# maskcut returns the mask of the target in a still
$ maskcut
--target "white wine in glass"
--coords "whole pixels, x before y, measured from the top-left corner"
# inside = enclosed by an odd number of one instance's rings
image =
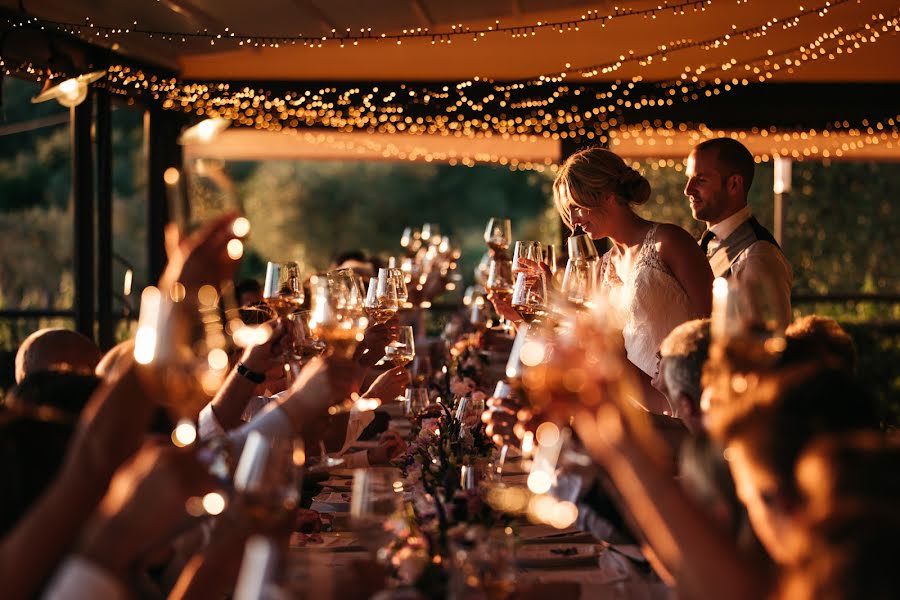
[[[268,262],[267,267],[263,296],[266,302],[275,312],[280,317],[285,317],[300,309],[304,300],[304,292],[300,269],[297,262],[286,262],[282,263]]]
[[[377,277],[370,278],[365,303],[365,312],[373,324],[384,324],[395,315],[399,308],[399,301],[395,281],[388,269],[381,268]]]
[[[547,287],[543,272],[538,274],[535,280],[529,281],[528,275],[524,272],[520,271],[517,275],[511,301],[513,308],[519,312],[528,324],[547,315]]]
[[[403,366],[411,362],[416,357],[413,330],[412,326],[400,326],[398,329],[398,335],[397,339],[389,343],[385,348],[385,357],[395,366]]]
[[[504,252],[508,249],[511,242],[511,224],[509,219],[501,218],[491,218],[488,223],[485,231],[484,238],[485,242],[492,251],[499,252]]]

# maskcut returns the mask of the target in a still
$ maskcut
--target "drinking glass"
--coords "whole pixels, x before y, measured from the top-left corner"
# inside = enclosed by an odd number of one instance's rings
[[[544,249],[543,257],[542,261],[547,264],[552,274],[555,276],[558,270],[557,259],[557,251],[556,246],[552,244],[548,244]]]
[[[406,307],[409,299],[408,289],[406,283],[405,273],[401,269],[394,267],[389,267],[388,269],[389,275],[395,286],[397,295],[398,303],[401,308]]]
[[[301,440],[288,437],[267,437],[256,431],[250,431],[234,472],[234,488],[241,506],[252,521],[264,529],[274,533],[281,532],[291,524],[295,510],[299,506],[301,483],[301,469],[305,462],[305,452]]]
[[[488,277],[485,284],[485,289],[498,298],[498,302],[509,303],[512,296],[514,282],[512,278],[512,262],[508,260],[499,258],[492,258],[489,267]],[[505,320],[501,315],[500,319],[501,329],[508,330]]]
[[[571,302],[577,305],[583,305],[589,302],[593,294],[595,287],[595,261],[580,259],[573,259],[571,257],[567,263],[561,287],[563,295]]]
[[[385,348],[385,357],[389,361],[396,367],[403,366],[411,362],[416,357],[413,329],[411,326],[398,326],[397,338],[389,343]]]
[[[404,393],[404,414],[412,420],[423,412],[429,406],[430,402],[429,394],[427,389],[423,387],[408,387]]]
[[[544,258],[541,242],[535,241],[516,241],[514,250],[513,261],[513,272],[514,274],[524,270],[520,265],[520,259],[526,259],[535,263],[541,263]]]
[[[202,286],[197,292],[189,292],[177,283],[168,295],[153,286],[145,288],[141,297],[140,313],[133,354],[136,362],[154,370],[153,384],[160,386],[153,393],[177,425],[172,434],[173,443],[180,446],[191,444],[196,438],[195,420],[200,410],[220,388],[229,369],[226,334],[219,310],[219,294],[211,285]]]
[[[363,296],[356,275],[346,278],[342,277],[334,279],[316,276],[310,280],[312,299],[309,323],[309,329],[316,339],[325,343],[329,352],[345,358],[351,358],[358,344],[362,341],[368,320],[365,314]]]
[[[543,317],[547,314],[547,285],[543,271],[539,273],[535,279],[531,279],[527,273],[521,271],[517,274],[511,301],[513,306],[528,324]]]
[[[599,260],[599,256],[596,247],[590,237],[585,234],[571,235],[567,240],[568,254],[570,260],[575,259],[593,261]]]
[[[491,218],[488,223],[484,235],[484,239],[489,248],[495,252],[504,253],[508,250],[511,240],[511,223],[509,219],[503,218]]]
[[[355,469],[353,473],[350,513],[351,525],[361,542],[374,554],[390,542],[394,536],[392,517],[401,511],[403,486],[400,470],[392,468],[369,468],[367,469]]]
[[[304,292],[300,269],[297,262],[268,262],[267,266],[263,297],[270,308],[280,317],[285,317],[301,308],[304,300]]]
[[[391,319],[397,312],[399,307],[397,291],[394,279],[391,277],[388,269],[380,268],[377,277],[370,278],[365,303],[365,310],[371,323],[377,325],[385,323]]]

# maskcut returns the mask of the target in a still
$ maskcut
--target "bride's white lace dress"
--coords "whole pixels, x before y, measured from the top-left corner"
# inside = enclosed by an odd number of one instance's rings
[[[692,307],[686,292],[657,253],[655,239],[658,224],[654,224],[647,233],[635,258],[633,267],[629,273],[618,273],[610,257],[612,250],[602,257],[598,274],[599,288],[605,297],[614,320],[622,329],[628,359],[652,378],[658,374],[658,348],[663,339],[678,325],[686,321],[699,318],[700,314]]]

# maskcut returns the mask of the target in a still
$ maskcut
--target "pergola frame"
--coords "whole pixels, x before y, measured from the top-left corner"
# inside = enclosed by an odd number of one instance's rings
[[[111,108],[116,96],[101,87],[92,90],[85,102],[69,112],[71,125],[75,245],[75,305],[73,311],[33,311],[31,316],[72,315],[78,331],[92,338],[96,335],[102,348],[109,348],[114,342],[114,331],[112,265],[112,185]],[[767,83],[749,85],[722,95],[667,107],[625,111],[616,117],[622,125],[658,121],[701,123],[712,129],[749,130],[755,127],[824,128],[834,123],[834,112],[839,112],[842,120],[857,126],[873,115],[897,114],[896,98],[900,97],[900,83],[815,84],[811,83]],[[168,167],[181,166],[183,154],[177,140],[182,127],[190,122],[191,116],[181,112],[163,109],[159,102],[142,92],[129,97],[129,102],[144,110],[147,181],[147,244],[148,278],[156,280],[165,266],[164,229],[169,219],[163,174]],[[152,65],[138,65],[130,59],[70,36],[56,32],[41,31],[34,34],[48,40],[47,44],[71,49],[85,66],[98,67],[116,62],[146,67],[158,72],[166,72]],[[581,147],[598,144],[597,140],[565,135],[560,141],[558,159],[562,160]],[[329,86],[334,82],[267,82],[265,87],[274,91]],[[34,51],[34,46],[24,43],[20,57],[41,68],[48,54]],[[400,88],[400,82],[356,82],[362,85],[376,85],[387,91]],[[419,105],[409,105],[409,113],[414,116],[424,109]],[[234,86],[259,86],[261,82],[234,82]],[[557,105],[567,106],[564,97]],[[649,89],[652,83],[638,84]]]

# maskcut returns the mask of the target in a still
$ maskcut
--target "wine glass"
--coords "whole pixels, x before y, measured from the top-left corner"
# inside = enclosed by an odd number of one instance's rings
[[[535,263],[541,263],[544,258],[541,242],[536,241],[516,241],[514,250],[513,261],[513,274],[517,273],[523,270],[531,270],[525,269],[520,265],[520,259],[526,259]]]
[[[496,297],[498,302],[507,303],[510,301],[512,295],[514,283],[512,277],[512,262],[508,260],[494,257],[490,260],[488,277],[485,283],[486,290]],[[501,327],[505,330],[507,329],[505,321],[501,315],[500,319]]]
[[[389,361],[396,367],[403,366],[411,362],[416,357],[413,330],[412,326],[398,326],[397,339],[391,341],[385,348],[385,358]]]
[[[558,270],[557,259],[557,252],[556,245],[552,244],[545,245],[542,261],[549,267],[551,273],[555,276]]]
[[[503,218],[491,218],[488,223],[484,235],[484,239],[489,248],[495,252],[504,253],[508,250],[511,240],[511,223],[509,219]]]
[[[299,309],[304,302],[304,292],[300,269],[297,262],[268,262],[267,266],[263,297],[268,304],[278,316],[285,317]]]
[[[521,271],[517,274],[511,301],[513,306],[527,323],[543,317],[547,314],[547,285],[543,271],[539,273],[536,278],[531,278],[525,271]]]
[[[585,234],[571,235],[567,240],[568,254],[570,260],[574,259],[592,261],[597,261],[599,257],[596,247],[590,237]]]
[[[407,387],[404,393],[404,414],[412,420],[423,412],[430,405],[430,399],[427,388],[422,387]]]
[[[400,269],[392,266],[388,268],[389,275],[396,289],[398,304],[401,308],[406,307],[409,299],[408,289],[406,283],[405,273]]]
[[[365,303],[365,310],[371,323],[378,325],[388,322],[397,312],[399,308],[397,290],[394,279],[391,277],[388,269],[380,268],[377,277],[370,278]]]
[[[312,300],[309,322],[310,332],[319,340],[325,343],[329,352],[345,358],[352,358],[357,345],[362,341],[368,320],[365,315],[363,296],[355,275],[331,279],[327,277],[314,276],[310,281]]]
[[[360,540],[373,554],[392,540],[394,535],[392,517],[401,511],[403,484],[400,470],[392,468],[369,468],[367,469],[355,469],[353,473],[350,513],[351,525]]]
[[[186,291],[184,287],[177,283],[168,295],[152,286],[145,288],[141,297],[140,313],[133,354],[136,362],[154,370],[153,384],[160,386],[154,393],[160,404],[164,406],[176,426],[172,434],[172,441],[179,446],[187,446],[196,440],[195,422],[199,411],[220,388],[229,369],[226,334],[219,310],[219,294],[211,285],[204,285],[196,293]]]
[[[274,533],[282,531],[291,524],[294,513],[299,504],[301,484],[301,469],[305,463],[305,450],[299,438],[281,437],[267,437],[256,431],[250,431],[235,469],[233,483],[239,502],[251,520],[264,529]]]
[[[563,278],[561,289],[564,296],[571,302],[577,305],[584,305],[589,302],[593,294],[595,287],[595,262],[590,260],[570,258],[567,263],[565,272]]]

